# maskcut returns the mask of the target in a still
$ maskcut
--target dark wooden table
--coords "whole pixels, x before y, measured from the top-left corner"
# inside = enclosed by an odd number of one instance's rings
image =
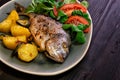
[[[23,73],[15,70],[5,65],[4,63],[0,62],[0,80],[120,80],[120,0],[88,0],[88,1],[90,4],[89,11],[92,17],[93,21],[94,28],[93,33],[92,41],[89,49],[86,55],[82,61],[80,63],[70,70],[62,74],[55,76],[50,77],[36,76]],[[10,0],[0,0],[0,5],[2,5],[8,1]]]

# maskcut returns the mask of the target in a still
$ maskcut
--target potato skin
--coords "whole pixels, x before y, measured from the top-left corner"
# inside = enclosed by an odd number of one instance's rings
[[[18,49],[18,58],[23,61],[25,62],[29,62],[33,60],[34,58],[35,60],[35,58],[38,54],[38,52],[37,47],[33,44],[28,43],[26,44],[22,44]]]
[[[4,37],[3,37],[2,41],[3,39],[3,43],[5,46],[6,47],[9,49],[13,49],[11,50],[15,49],[18,44],[18,42],[22,42],[26,43],[27,41],[27,40],[26,36],[19,36],[15,37],[8,36]]]

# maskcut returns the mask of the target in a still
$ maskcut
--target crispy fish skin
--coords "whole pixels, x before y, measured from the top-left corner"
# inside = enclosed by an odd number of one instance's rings
[[[49,17],[43,16],[45,15],[40,15],[34,14],[33,16],[32,14],[31,20],[31,24],[29,30],[30,28],[31,33],[34,38],[35,43],[39,46],[41,52],[45,51],[47,53],[45,53],[47,57],[57,62],[64,62],[64,61],[67,56],[69,52],[69,48],[71,44],[71,40],[69,34],[65,32],[62,28],[62,24],[56,21]]]

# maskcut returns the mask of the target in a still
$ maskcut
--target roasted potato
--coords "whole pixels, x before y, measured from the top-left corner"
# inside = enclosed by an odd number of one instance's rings
[[[0,23],[0,32],[6,33],[10,32],[10,29],[12,25],[13,24],[17,22],[15,21],[19,19],[19,17],[18,13],[14,10],[12,10],[10,14],[5,20]]]
[[[27,40],[26,36],[22,35],[24,36],[18,36],[16,37],[18,41],[26,43],[27,41]]]
[[[31,34],[28,28],[23,27],[17,24],[14,24],[11,28],[11,33],[13,36],[17,36],[26,35],[24,36],[29,37]]]
[[[26,43],[27,41],[26,36],[19,36],[15,37],[8,36],[4,37],[3,37],[2,41],[3,39],[3,43],[5,46],[6,47],[9,49],[13,49],[11,50],[15,49],[19,42],[23,42]]]
[[[16,10],[12,10],[10,14],[11,15],[8,15],[7,19],[10,20],[14,21],[16,24],[16,22],[19,18],[19,15]]]
[[[12,21],[10,20],[6,20],[8,19],[4,20],[4,21],[0,23],[0,32],[6,33],[10,32],[11,24],[12,26]]]
[[[37,47],[33,44],[28,43],[26,44],[19,45],[21,46],[18,48],[18,58],[23,61],[28,62],[32,61],[34,58],[35,60],[35,58],[38,54],[38,52]]]

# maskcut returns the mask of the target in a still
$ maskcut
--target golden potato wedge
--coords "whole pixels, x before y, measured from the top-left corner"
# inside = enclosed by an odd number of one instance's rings
[[[17,38],[15,37],[3,37],[3,44],[9,49],[15,49],[18,43],[17,42]]]
[[[17,19],[18,21],[19,17],[18,13],[14,10],[12,10],[10,14],[5,20],[0,23],[0,32],[6,33],[10,32],[10,31],[12,24],[15,24],[16,22]]]
[[[10,20],[6,20],[8,19],[4,20],[4,21],[0,23],[0,32],[6,33],[10,32],[11,24],[12,26],[12,21]]]
[[[31,34],[28,28],[23,27],[17,24],[14,24],[11,28],[11,34],[14,36],[19,36],[26,35],[24,36],[29,37]]]
[[[15,37],[8,36],[4,37],[3,37],[2,41],[3,39],[3,43],[5,46],[6,47],[9,49],[13,49],[11,50],[15,49],[19,42],[23,42],[26,43],[27,41],[26,36],[19,36]]]
[[[16,10],[12,10],[10,14],[11,15],[8,15],[7,19],[10,20],[14,21],[16,24],[16,20],[20,19],[19,18],[19,16]]]
[[[27,41],[27,39],[25,35],[21,36],[19,36],[15,37],[19,40],[18,41],[26,43]]]
[[[37,47],[33,44],[28,43],[26,44],[19,45],[21,46],[18,48],[18,58],[23,61],[28,62],[32,61],[34,58],[35,60],[35,58],[38,54],[38,52]]]

